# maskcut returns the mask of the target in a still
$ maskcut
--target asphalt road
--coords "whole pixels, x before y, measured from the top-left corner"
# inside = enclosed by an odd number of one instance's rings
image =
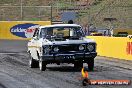
[[[53,64],[47,65],[47,70],[42,72],[37,68],[34,68],[32,69],[28,67],[28,57],[29,57],[26,52],[27,48],[27,46],[26,48],[27,41],[14,41],[0,40],[0,88],[132,88],[132,85],[108,85],[91,85],[84,87],[82,85],[80,80],[78,79],[82,76],[81,75],[80,69],[75,69],[73,68],[73,64],[63,64],[59,65]],[[89,72],[89,78],[92,79],[125,79],[132,80],[132,61],[121,60],[112,58],[102,57],[99,56],[95,58],[95,67],[94,71]],[[83,65],[86,66],[86,64]]]

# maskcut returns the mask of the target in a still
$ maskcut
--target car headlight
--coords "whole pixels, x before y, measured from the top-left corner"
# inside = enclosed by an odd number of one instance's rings
[[[79,48],[79,50],[84,50],[86,48],[82,45],[80,45]]]
[[[60,51],[59,50],[59,48],[58,47],[54,47],[53,51],[54,50],[56,52]]]
[[[89,45],[88,43],[87,48],[90,52],[94,50],[94,46],[90,44]]]
[[[52,49],[48,46],[45,46],[44,49],[44,53],[46,53],[46,54],[50,52],[51,50]]]

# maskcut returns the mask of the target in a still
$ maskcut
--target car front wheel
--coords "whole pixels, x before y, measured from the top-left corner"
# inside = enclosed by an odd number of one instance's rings
[[[94,59],[92,57],[91,60],[87,63],[88,65],[88,69],[91,71],[95,70],[94,69]]]
[[[40,59],[39,62],[39,67],[41,71],[45,71],[46,69],[46,63]]]
[[[38,61],[34,60],[30,55],[29,63],[29,67],[32,68],[38,68],[39,66],[39,65]]]

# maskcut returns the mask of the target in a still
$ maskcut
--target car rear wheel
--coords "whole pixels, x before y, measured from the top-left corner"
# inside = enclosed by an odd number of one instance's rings
[[[88,65],[88,69],[91,71],[95,70],[94,69],[94,59],[92,57],[91,60],[87,63]]]
[[[46,69],[46,63],[40,59],[39,62],[39,68],[41,71],[45,71]]]
[[[29,67],[32,68],[38,68],[39,66],[39,62],[35,60],[30,56],[29,63]]]

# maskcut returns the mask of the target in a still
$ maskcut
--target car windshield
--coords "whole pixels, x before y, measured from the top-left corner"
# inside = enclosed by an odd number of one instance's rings
[[[42,36],[43,38],[54,39],[78,39],[82,37],[83,35],[84,37],[84,34],[81,28],[82,27],[77,26],[73,27],[69,27],[65,26],[67,27],[52,27],[42,28],[42,32],[41,30]]]

